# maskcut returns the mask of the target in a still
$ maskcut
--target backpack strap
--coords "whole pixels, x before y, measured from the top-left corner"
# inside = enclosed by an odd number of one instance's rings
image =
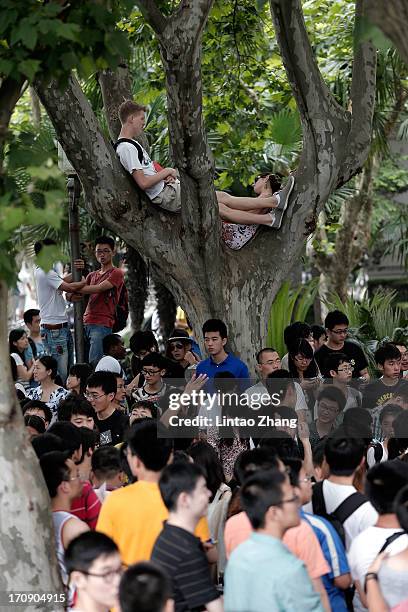
[[[332,514],[343,524],[358,508],[368,501],[369,501],[367,497],[359,492],[355,492],[355,493],[346,498],[336,509]]]
[[[119,138],[114,144],[113,142],[113,146],[116,152],[118,145],[122,143],[127,143],[132,145],[137,149],[138,153],[138,159],[141,164],[143,160],[143,150],[141,146],[138,142],[131,139],[125,138]]]
[[[326,506],[323,493],[323,481],[319,481],[313,485],[312,494],[312,506],[314,514],[322,516],[326,516],[327,512],[326,510]]]
[[[379,555],[380,554],[390,545],[398,538],[406,533],[405,531],[398,531],[388,537],[382,547],[377,554]]]

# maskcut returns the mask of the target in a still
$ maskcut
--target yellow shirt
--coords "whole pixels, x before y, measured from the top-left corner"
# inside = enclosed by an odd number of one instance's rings
[[[123,488],[111,492],[102,505],[97,524],[96,530],[104,533],[112,538],[118,546],[123,563],[127,565],[141,561],[149,560],[156,540],[163,528],[163,523],[168,517],[168,511],[163,502],[157,482],[139,481]],[[204,542],[210,538],[207,520],[204,516],[199,522],[194,534]]]

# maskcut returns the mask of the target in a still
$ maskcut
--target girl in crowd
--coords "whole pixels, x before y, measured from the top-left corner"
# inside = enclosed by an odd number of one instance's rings
[[[66,387],[68,391],[77,395],[85,395],[87,381],[93,371],[91,366],[86,363],[78,363],[70,367],[69,373],[66,384]]]
[[[254,237],[260,225],[268,226],[280,230],[284,213],[287,207],[295,180],[293,176],[289,176],[286,186],[281,190],[281,178],[271,173],[263,173],[256,177],[253,187],[257,197],[237,197],[221,191],[216,192],[220,216],[223,222],[222,237],[227,246],[234,250],[239,250]]]
[[[70,392],[55,383],[55,379],[57,375],[57,360],[50,356],[45,355],[36,360],[34,366],[34,380],[39,382],[39,386],[33,389],[27,390],[27,397],[34,400],[40,400],[46,403],[52,411],[53,415],[53,421],[56,420],[58,406],[60,401],[66,397]]]
[[[28,388],[28,382],[32,379],[34,368],[34,363],[32,364],[28,363],[25,358],[25,350],[29,347],[29,343],[27,335],[25,331],[21,329],[15,329],[10,331],[9,336],[9,352],[17,367],[17,382],[23,384],[24,388]]]

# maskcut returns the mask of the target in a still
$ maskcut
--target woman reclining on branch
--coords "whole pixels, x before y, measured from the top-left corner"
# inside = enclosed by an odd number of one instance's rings
[[[290,176],[284,188],[280,191],[281,185],[279,177],[270,173],[265,173],[260,175],[255,179],[254,188],[257,197],[237,197],[221,191],[216,192],[220,216],[223,221],[222,236],[225,243],[233,250],[239,250],[254,237],[260,225],[264,225],[280,230],[284,213],[288,205],[290,196],[295,182],[294,177]]]

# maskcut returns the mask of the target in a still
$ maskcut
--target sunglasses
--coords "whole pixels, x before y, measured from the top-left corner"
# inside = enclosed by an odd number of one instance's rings
[[[171,350],[178,349],[182,349],[184,346],[182,342],[175,342],[170,344],[170,348]]]

